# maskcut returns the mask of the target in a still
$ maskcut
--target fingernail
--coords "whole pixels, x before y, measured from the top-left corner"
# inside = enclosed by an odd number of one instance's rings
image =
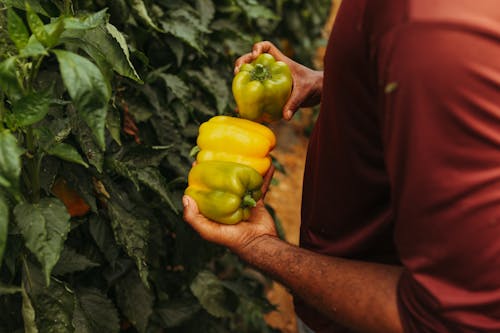
[[[285,118],[288,120],[292,118],[293,114],[294,113],[290,110],[287,110],[285,113]]]
[[[183,196],[182,201],[184,207],[188,207],[189,205],[189,198],[188,200],[187,196]]]

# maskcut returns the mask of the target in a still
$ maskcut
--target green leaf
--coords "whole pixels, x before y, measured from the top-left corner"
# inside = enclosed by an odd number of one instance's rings
[[[12,8],[7,9],[8,25],[8,32],[11,39],[19,50],[23,49],[27,45],[29,37],[29,33],[23,21],[16,13]]]
[[[165,180],[158,169],[154,167],[145,167],[137,168],[133,165],[121,162],[121,161],[110,159],[106,161],[108,166],[114,171],[126,178],[132,181],[138,190],[140,189],[139,184],[140,183],[146,186],[158,194],[170,207],[178,215],[178,210],[172,200],[172,194],[168,188]]]
[[[14,209],[14,215],[17,223],[25,240],[27,248],[31,251],[42,265],[44,272],[46,283],[48,284],[50,280],[50,274],[59,259],[63,246],[65,240],[70,229],[70,217],[64,204],[56,198],[42,198],[38,204],[22,203],[17,205]]]
[[[76,292],[77,301],[72,322],[75,329],[74,333],[87,333],[102,332],[111,333],[120,331],[119,319],[117,310],[112,301],[99,290],[92,288],[82,288]]]
[[[48,55],[47,49],[40,43],[34,35],[32,35],[29,39],[28,43],[20,52],[20,56],[25,58],[28,57],[37,57],[43,55]]]
[[[28,2],[26,5],[26,15],[27,21],[31,31],[40,42],[45,46],[49,46],[49,36],[44,26],[43,22],[35,11],[31,7]]]
[[[106,259],[109,263],[114,264],[120,254],[120,250],[115,241],[112,230],[109,224],[103,218],[93,215],[89,221],[89,226],[92,237],[102,253],[103,253]]]
[[[205,271],[200,271],[190,285],[191,290],[205,310],[212,315],[219,318],[232,316],[237,306],[237,299],[234,293],[226,289],[216,276],[211,271],[203,270]]]
[[[16,125],[22,127],[28,126],[36,123],[40,121],[45,117],[48,112],[51,101],[51,91],[39,92],[41,93],[34,92],[23,97],[13,104],[13,118]]]
[[[99,11],[99,12],[87,14],[81,16],[75,17],[65,17],[64,22],[65,28],[68,30],[74,29],[75,30],[86,30],[95,28],[106,23],[108,16],[107,12],[107,8],[104,9]]]
[[[25,333],[38,333],[38,331],[35,320],[35,311],[32,304],[31,300],[27,293],[27,292],[23,283],[22,290],[22,314],[24,325],[24,329]]]
[[[44,124],[46,126],[41,126],[34,128],[34,132],[39,144],[39,147],[46,151],[50,148],[59,143],[63,141],[68,137],[71,132],[71,124],[69,118],[60,117],[56,119],[51,119],[49,122]]]
[[[55,332],[60,333],[73,333],[74,329],[72,325],[72,321],[75,303],[75,295],[68,285],[53,278],[49,287],[45,286],[43,274],[34,264],[27,264],[27,268],[24,272],[25,277],[23,284],[28,288],[26,288],[36,314],[35,318],[36,326],[40,332],[45,333]]]
[[[89,163],[97,169],[101,174],[104,161],[104,155],[99,147],[93,138],[92,132],[86,122],[77,117],[73,122],[73,127],[72,129],[82,150],[86,157]]]
[[[87,168],[90,166],[85,162],[76,148],[69,144],[63,143],[59,143],[47,150],[48,154],[55,156],[66,161],[74,163],[79,164]]]
[[[9,206],[4,197],[0,191],[0,267],[1,267],[7,240],[8,232],[9,217],[10,213],[9,210]],[[2,289],[0,284],[0,294],[2,294]]]
[[[106,125],[111,136],[116,143],[121,146],[122,145],[121,138],[121,116],[119,110],[116,109],[116,107],[112,107],[108,112],[107,116]]]
[[[120,154],[119,160],[124,163],[126,163],[128,167],[145,168],[151,166],[158,167],[167,155],[172,152],[174,145],[146,147],[142,145],[132,146],[127,147],[127,150]]]
[[[58,44],[60,36],[64,32],[65,28],[65,22],[63,17],[59,17],[49,24],[45,25],[44,27],[48,35],[47,44],[48,47],[52,47]]]
[[[130,55],[127,43],[124,37],[118,29],[113,25],[108,23],[106,26],[106,30],[109,35],[114,39],[115,43],[113,49],[113,56],[110,62],[113,66],[113,69],[117,71],[120,75],[125,76],[134,80],[137,82],[142,83],[142,81],[136,71],[133,65],[130,60]],[[121,51],[121,53],[117,47],[115,46],[118,45]],[[103,46],[101,45],[101,51]]]
[[[71,52],[60,50],[53,50],[59,60],[61,74],[65,85],[76,107],[78,113],[91,129],[97,143],[103,151],[105,148],[105,126],[108,103],[110,96],[109,85],[97,66],[87,59],[81,56]]]
[[[174,101],[171,105],[171,107],[174,111],[179,121],[180,126],[184,129],[188,124],[189,119],[190,115],[193,110],[192,106],[189,104],[182,103],[178,101]]]
[[[165,83],[167,87],[171,90],[175,97],[176,97],[183,101],[187,101],[191,96],[189,87],[186,84],[179,76],[171,74],[162,73],[158,75]]]
[[[19,188],[19,178],[21,171],[21,159],[20,157],[24,152],[18,145],[17,141],[14,135],[7,130],[0,131],[0,185],[18,198],[20,197]]]
[[[230,92],[227,85],[226,80],[215,70],[208,67],[204,67],[202,72],[192,70],[188,71],[188,75],[199,82],[203,88],[213,96],[215,100],[218,113],[222,114],[226,108],[229,102],[230,96]]]
[[[30,4],[28,5],[37,13],[45,16],[49,16],[49,15],[42,6],[40,1],[38,0],[2,0],[2,1],[5,5],[10,6],[24,10],[26,10],[26,4]]]
[[[182,9],[169,12],[169,17],[161,22],[161,25],[164,31],[180,39],[203,55],[205,54],[200,41],[200,36],[201,32],[206,32],[200,21],[195,21],[192,14]]]
[[[248,2],[244,0],[236,0],[237,4],[243,9],[246,16],[252,19],[265,19],[278,20],[279,16],[275,15],[273,11],[268,8],[261,5],[257,2]]]
[[[177,62],[177,66],[179,67],[182,65],[182,61],[184,57],[185,51],[185,47],[182,41],[174,37],[169,37],[167,40],[167,44],[170,49],[174,54],[176,58]]]
[[[194,298],[184,299],[175,299],[165,304],[158,306],[155,310],[161,320],[163,325],[168,328],[175,327],[180,325],[186,321],[192,318],[199,312],[201,308],[199,302]]]
[[[83,255],[79,254],[73,249],[68,247],[64,247],[62,251],[59,259],[52,272],[55,275],[63,275],[80,271],[99,266],[99,264],[92,261]]]
[[[147,168],[139,169],[136,171],[139,182],[145,185],[158,194],[170,207],[178,215],[178,211],[172,200],[172,194],[166,185],[166,181],[157,168],[149,167]]]
[[[146,259],[149,224],[149,220],[137,218],[120,205],[112,201],[108,201],[108,211],[116,241],[135,262],[142,280],[145,286],[149,286],[148,277],[148,269]]]
[[[137,329],[141,333],[145,333],[148,325],[149,319],[153,311],[153,304],[154,300],[153,296],[149,290],[145,288],[144,284],[141,281],[136,271],[132,270],[123,278],[119,280],[116,286],[116,294],[118,306],[126,317]]]
[[[16,64],[17,57],[14,56],[7,59],[0,63],[0,88],[10,99],[12,101],[18,100],[23,95],[23,91],[21,86],[17,77],[17,73]]]
[[[130,0],[130,4],[132,9],[134,12],[143,22],[145,24],[149,27],[159,32],[163,32],[156,24],[151,17],[148,12],[147,8],[145,4],[142,0]]]
[[[101,70],[112,69],[121,75],[129,78],[139,83],[143,83],[130,60],[130,53],[125,39],[121,33],[112,25],[108,23],[94,28],[83,31],[76,30],[72,32],[67,32],[63,35],[63,39],[66,43],[82,49],[100,66]]]
[[[196,0],[196,4],[197,12],[201,14],[200,15],[201,22],[204,27],[208,27],[215,15],[215,10],[216,12],[215,6],[212,0]]]

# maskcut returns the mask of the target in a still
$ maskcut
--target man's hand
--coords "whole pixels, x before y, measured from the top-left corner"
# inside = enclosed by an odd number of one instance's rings
[[[227,225],[218,223],[210,220],[203,216],[199,211],[195,201],[190,196],[183,196],[184,214],[184,220],[192,226],[205,240],[225,246],[244,259],[247,253],[251,251],[252,246],[265,236],[277,237],[277,234],[274,222],[264,205],[263,200],[269,186],[275,168],[271,166],[264,178],[264,182],[262,188],[263,197],[258,201],[256,206],[252,210],[250,219],[234,225]]]
[[[270,42],[264,41],[255,44],[251,53],[247,53],[236,60],[234,71],[236,75],[239,71],[240,67],[245,63],[250,63],[262,53],[269,53],[278,61],[283,61],[288,65],[292,73],[293,81],[293,87],[291,96],[283,108],[283,119],[290,120],[295,112],[301,107],[308,107],[316,105],[320,102],[322,90],[323,72],[313,70],[294,61],[286,56]]]

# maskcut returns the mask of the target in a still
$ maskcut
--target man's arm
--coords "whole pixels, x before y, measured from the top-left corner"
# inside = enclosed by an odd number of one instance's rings
[[[397,282],[403,269],[399,267],[348,260],[321,255],[284,242],[277,237],[273,221],[260,200],[253,211],[251,221],[232,225],[223,225],[208,220],[199,213],[195,201],[188,197],[184,197],[184,218],[204,239],[226,246],[250,264],[261,270],[290,288],[292,292],[329,317],[338,322],[357,331],[365,333],[396,333],[403,332],[399,318],[396,297]]]

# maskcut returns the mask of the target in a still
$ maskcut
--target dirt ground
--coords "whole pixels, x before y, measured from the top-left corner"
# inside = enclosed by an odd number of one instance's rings
[[[305,128],[312,125],[312,110],[302,110],[289,122],[282,121],[273,128],[278,141],[276,149],[271,153],[285,167],[286,175],[278,172],[274,176],[279,183],[272,186],[266,197],[267,202],[275,209],[276,213],[282,224],[287,241],[293,244],[298,244],[299,238],[302,185],[308,139],[304,132]],[[284,286],[274,282],[267,294],[268,300],[277,306],[277,310],[270,313],[266,316],[266,321],[273,327],[277,328],[284,333],[297,333],[295,315],[292,296]],[[325,25],[323,35],[327,38],[333,25],[337,12],[342,0],[334,0],[332,4],[328,19]],[[325,48],[318,48],[315,59],[315,68],[321,69]]]

